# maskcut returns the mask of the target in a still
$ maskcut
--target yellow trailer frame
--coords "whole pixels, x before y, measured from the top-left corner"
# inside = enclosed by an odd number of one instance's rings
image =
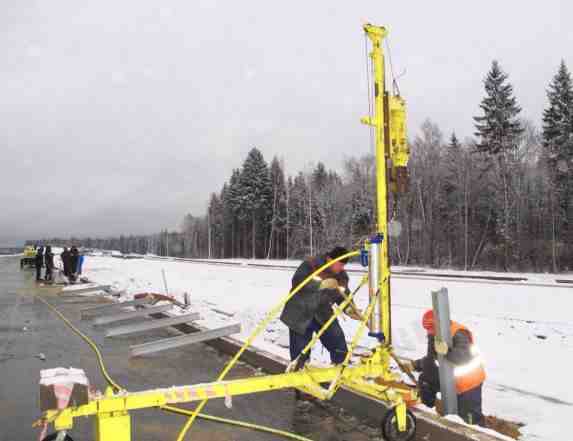
[[[131,422],[129,411],[154,407],[160,408],[174,404],[201,401],[179,438],[181,439],[207,400],[288,388],[297,388],[313,395],[320,399],[329,399],[341,386],[383,401],[394,408],[396,426],[401,433],[407,430],[407,405],[418,400],[417,391],[414,387],[401,383],[399,374],[391,372],[390,361],[393,357],[391,343],[390,266],[388,254],[388,192],[389,180],[393,182],[393,191],[402,186],[409,154],[406,140],[405,117],[405,103],[399,96],[389,96],[385,89],[384,76],[384,58],[382,42],[387,33],[385,28],[366,24],[363,28],[371,43],[372,49],[370,56],[373,68],[374,96],[374,114],[361,119],[364,123],[373,127],[375,131],[377,183],[377,234],[365,243],[361,254],[370,256],[370,302],[366,319],[371,316],[370,325],[370,335],[377,338],[379,343],[369,356],[363,358],[355,365],[342,365],[330,367],[307,367],[295,372],[226,381],[221,380],[251,341],[250,337],[216,382],[137,392],[118,391],[108,388],[105,395],[84,405],[57,410],[45,411],[43,421],[53,423],[57,431],[66,431],[72,428],[74,418],[82,416],[96,416],[96,441],[131,441]],[[289,293],[287,300],[312,279],[310,275],[298,288]],[[321,383],[332,383],[328,389],[322,388]]]

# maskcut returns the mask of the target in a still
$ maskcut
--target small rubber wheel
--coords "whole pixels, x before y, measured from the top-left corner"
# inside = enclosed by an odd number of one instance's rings
[[[406,413],[406,431],[399,431],[398,426],[396,413],[396,409],[394,408],[387,412],[382,421],[382,434],[385,440],[390,441],[410,441],[414,439],[416,431],[416,422],[414,416],[408,409]]]
[[[58,432],[55,432],[45,437],[42,441],[55,441],[58,435]],[[73,438],[68,434],[67,433],[63,441],[73,441]]]

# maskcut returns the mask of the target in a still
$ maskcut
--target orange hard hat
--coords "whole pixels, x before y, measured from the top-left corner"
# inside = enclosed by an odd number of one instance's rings
[[[434,315],[433,310],[430,309],[425,312],[422,318],[422,325],[427,332],[427,333],[431,335],[435,335],[434,322]]]

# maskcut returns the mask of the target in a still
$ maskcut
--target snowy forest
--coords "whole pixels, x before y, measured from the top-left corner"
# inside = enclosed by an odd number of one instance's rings
[[[434,122],[427,120],[410,143],[409,190],[391,202],[391,228],[400,234],[389,239],[392,264],[514,271],[565,271],[573,269],[573,85],[567,66],[562,62],[547,88],[548,102],[539,125],[521,117],[521,109],[509,78],[498,62],[494,61],[484,81],[484,95],[480,105],[480,114],[474,117],[475,136],[461,140],[453,133],[444,134]],[[220,190],[210,196],[207,213],[199,215],[187,214],[182,221],[180,231],[165,231],[149,236],[124,236],[106,239],[78,238],[49,240],[53,244],[70,244],[131,252],[185,257],[290,259],[320,253],[338,244],[354,248],[375,230],[375,162],[372,156],[346,158],[340,171],[319,162],[309,171],[287,176],[283,162],[277,156],[267,161],[259,147],[251,149],[242,165],[234,170]]]

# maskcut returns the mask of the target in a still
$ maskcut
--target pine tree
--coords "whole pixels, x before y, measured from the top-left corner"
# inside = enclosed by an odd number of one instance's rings
[[[573,86],[571,76],[563,60],[558,71],[549,86],[547,93],[549,105],[544,111],[543,118],[543,159],[546,164],[551,187],[550,194],[552,221],[552,229],[553,269],[558,270],[560,254],[564,254],[564,260],[569,260],[573,253],[573,227],[571,219],[573,215],[573,204],[571,200],[573,188]],[[558,244],[564,240],[567,248],[564,253],[557,252]]]
[[[521,111],[513,94],[513,86],[506,82],[508,75],[501,70],[498,62],[494,60],[491,68],[484,82],[486,94],[480,105],[484,115],[475,117],[476,136],[480,139],[477,147],[480,151],[492,154],[497,154],[504,151],[515,149],[518,138],[523,130],[517,117]]]

